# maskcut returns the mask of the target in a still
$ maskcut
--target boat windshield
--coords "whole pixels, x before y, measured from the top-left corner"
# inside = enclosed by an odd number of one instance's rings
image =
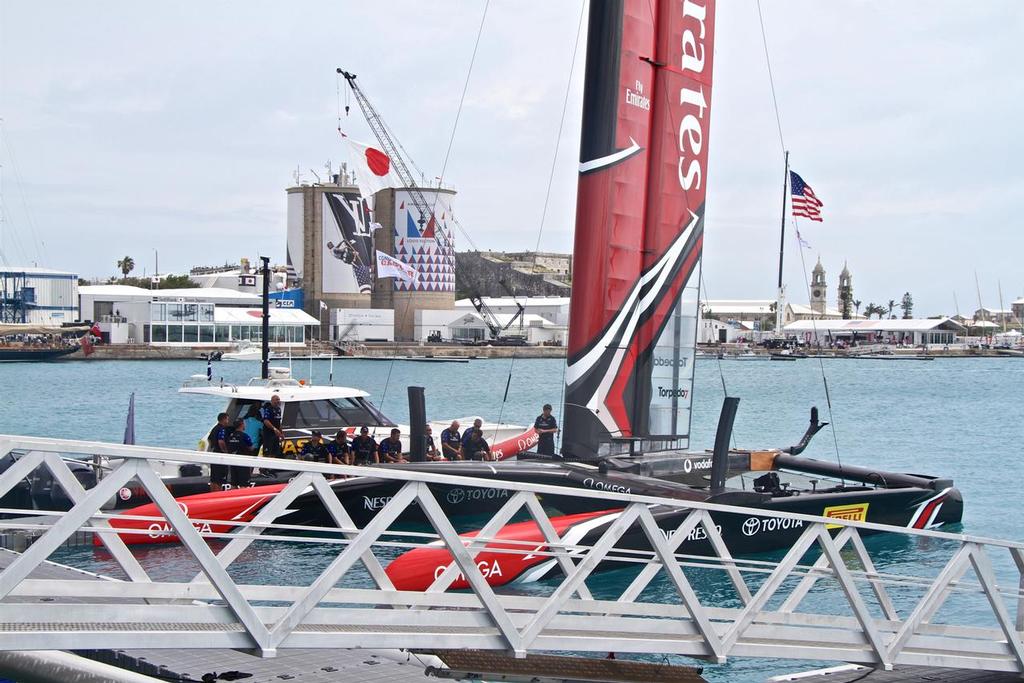
[[[347,398],[297,401],[284,403],[282,419],[283,428],[308,429],[325,429],[351,426],[388,427],[395,425],[377,409],[373,404],[361,397]],[[257,408],[263,404],[258,400],[239,399],[232,402],[227,412],[232,420],[238,417],[246,417],[253,407]]]

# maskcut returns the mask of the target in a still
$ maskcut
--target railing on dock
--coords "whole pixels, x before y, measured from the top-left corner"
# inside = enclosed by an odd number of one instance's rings
[[[373,469],[372,477],[398,481],[401,487],[362,528],[355,525],[331,486],[328,475],[367,476],[367,469],[261,458],[258,467],[295,472],[295,478],[248,523],[238,523],[234,534],[201,533],[176,503],[154,467],[158,461],[253,466],[252,458],[170,449],[0,435],[0,457],[13,452],[21,455],[0,477],[0,496],[38,468],[47,468],[74,504],[68,512],[32,511],[53,520],[43,533],[0,573],[0,650],[111,648],[240,648],[270,657],[280,648],[377,648],[502,650],[518,654],[552,651],[677,654],[722,662],[728,657],[764,657],[846,661],[877,666],[918,665],[1024,672],[1024,544],[926,530],[900,529],[844,520],[616,493],[411,472],[400,467]],[[176,581],[156,578],[110,524],[104,505],[133,480],[146,491],[201,572]],[[501,541],[507,554],[547,553],[564,572],[528,592],[491,587],[476,561],[477,552],[518,514],[535,519],[546,540],[544,548]],[[233,564],[254,544],[270,538],[281,543],[320,544],[329,561],[314,580],[262,585],[232,577]],[[33,573],[66,539],[80,530],[97,535],[125,575],[125,581],[39,580]],[[796,543],[776,561],[734,558],[713,517],[725,514],[744,514],[802,530]],[[562,540],[544,514],[541,500],[552,495],[596,499],[622,513],[591,546]],[[508,498],[472,541],[460,538],[433,493],[441,485],[505,490]],[[382,566],[382,554],[432,543],[449,551],[454,560],[425,592],[397,591]],[[930,558],[943,550],[945,560],[909,573],[875,568],[878,553],[891,552],[891,544],[861,539],[864,532],[885,530],[906,540],[911,555],[926,547]],[[300,494],[316,494],[336,526],[298,529],[275,524]],[[88,461],[98,455],[113,465],[94,488],[84,490],[62,458]],[[626,587],[609,595],[610,581],[588,584],[597,565],[612,556],[634,571],[619,582]],[[416,506],[432,528],[432,534],[390,529],[409,506]],[[651,514],[651,504],[688,511],[674,532],[666,533]],[[691,536],[707,538],[712,556],[681,556],[679,543]],[[630,527],[646,535],[650,553],[619,547]],[[5,531],[25,527],[24,521],[0,520]],[[461,574],[469,590],[449,589]],[[944,605],[953,605],[955,614],[936,619]],[[346,579],[352,572],[366,579],[361,587]]]

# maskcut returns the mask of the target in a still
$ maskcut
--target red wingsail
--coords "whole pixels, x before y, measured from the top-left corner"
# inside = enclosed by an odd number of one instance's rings
[[[714,0],[613,0],[591,4],[577,213],[563,454],[583,459],[618,450],[613,440],[640,438],[657,447],[685,447],[688,433],[696,316],[696,294],[703,234],[714,27]]]

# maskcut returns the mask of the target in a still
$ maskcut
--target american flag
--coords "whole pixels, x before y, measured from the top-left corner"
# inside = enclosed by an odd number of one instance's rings
[[[813,221],[822,222],[821,209],[823,204],[816,196],[813,190],[797,173],[790,171],[790,175],[792,199],[792,212],[794,217],[802,217]]]

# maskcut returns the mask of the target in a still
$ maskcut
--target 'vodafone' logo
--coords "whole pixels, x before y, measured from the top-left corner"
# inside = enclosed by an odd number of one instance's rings
[[[712,468],[712,460],[708,458],[700,460],[695,460],[687,458],[683,462],[683,471],[688,474],[696,470],[707,470]]]

